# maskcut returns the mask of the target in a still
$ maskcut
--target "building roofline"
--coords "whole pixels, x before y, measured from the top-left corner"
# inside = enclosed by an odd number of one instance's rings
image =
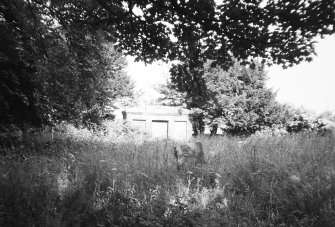
[[[140,114],[160,115],[178,116],[183,115],[189,115],[191,111],[187,109],[179,107],[163,106],[147,106],[143,107],[136,107],[128,108],[124,110],[127,114]]]

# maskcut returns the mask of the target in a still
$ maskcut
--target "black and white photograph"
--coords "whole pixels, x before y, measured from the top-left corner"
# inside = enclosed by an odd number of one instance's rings
[[[276,226],[285,227],[335,227],[335,0],[0,0],[0,227],[250,227]]]

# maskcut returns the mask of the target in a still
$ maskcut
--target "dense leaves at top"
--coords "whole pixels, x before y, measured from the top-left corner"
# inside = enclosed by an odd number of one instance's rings
[[[208,59],[213,59],[226,66],[232,63],[232,56],[238,59],[246,60],[250,57],[262,57],[269,63],[281,64],[285,67],[293,65],[305,60],[309,61],[314,52],[313,39],[318,35],[333,34],[335,29],[335,0],[299,0],[295,1],[287,0],[231,0],[227,1],[199,0],[85,0],[78,1],[62,0],[31,0],[32,4],[43,7],[46,14],[54,18],[64,26],[74,26],[97,28],[102,28],[113,40],[118,42],[118,46],[128,53],[137,56],[138,60],[150,61],[158,59],[172,60],[177,59],[184,60],[189,54],[200,55]],[[171,39],[172,35],[176,39]]]
[[[0,83],[0,123],[12,123],[20,125],[31,124],[38,126],[53,123],[62,120],[78,123],[83,120],[89,120],[103,114],[103,109],[111,100],[120,96],[131,95],[133,86],[128,77],[123,71],[126,64],[125,57],[114,49],[114,47],[105,40],[105,35],[101,31],[70,25],[62,26],[44,6],[28,1],[0,1],[0,68],[1,72]]]

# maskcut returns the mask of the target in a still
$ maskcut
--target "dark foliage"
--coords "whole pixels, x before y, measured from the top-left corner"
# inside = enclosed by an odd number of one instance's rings
[[[40,2],[30,1],[6,1],[0,2],[0,68],[1,72],[0,85],[0,124],[18,124],[24,131],[27,124],[33,126],[40,126],[44,124],[53,124],[63,120],[79,124],[83,123],[87,125],[89,121],[97,122],[104,114],[104,107],[112,102],[116,97],[132,95],[133,84],[123,70],[126,65],[125,57],[114,48],[106,39],[106,35],[100,30],[89,28],[88,26],[63,23],[57,19],[56,12],[50,9],[46,5],[54,5],[49,1]]]
[[[259,56],[265,59],[270,63],[277,63],[287,67],[306,60],[310,61],[314,52],[313,37],[334,34],[335,15],[334,11],[335,5],[334,0],[312,1],[304,1],[272,0],[268,1],[254,0],[240,1],[236,0],[226,1],[216,4],[214,0],[192,0],[188,1],[166,0],[157,1],[153,0],[131,0],[112,1],[102,0],[98,1],[88,0],[82,1],[32,0],[32,4],[45,8],[45,13],[55,18],[64,26],[71,26],[79,23],[82,27],[97,28],[103,28],[109,36],[118,42],[118,46],[130,54],[136,56],[138,60],[144,60],[148,62],[158,59],[176,59],[185,60],[190,54],[197,55],[201,54],[207,59],[213,59],[225,66],[230,66],[233,61],[232,56],[247,61],[248,57],[255,57]],[[173,42],[169,35],[174,35],[178,40]],[[167,26],[167,22],[174,27]]]

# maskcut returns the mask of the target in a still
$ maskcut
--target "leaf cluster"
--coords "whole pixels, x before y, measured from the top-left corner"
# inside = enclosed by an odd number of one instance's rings
[[[63,26],[79,25],[85,28],[102,28],[127,54],[135,55],[138,60],[143,60],[147,62],[151,62],[157,59],[173,60],[178,59],[183,61],[191,55],[197,56],[200,52],[207,59],[213,59],[227,69],[234,61],[232,57],[248,62],[249,57],[260,57],[264,59],[270,64],[280,64],[285,67],[291,66],[304,61],[310,61],[314,51],[315,37],[333,34],[335,27],[335,2],[331,0],[316,1],[260,0],[248,0],[242,1],[238,0],[217,2],[213,0],[115,0],[111,1],[103,0],[96,1],[90,0],[78,1],[60,0],[30,0],[35,4],[45,9],[46,13],[53,16]]]
[[[64,120],[80,124],[86,115],[91,115],[95,120],[104,115],[104,107],[119,97],[132,95],[133,84],[124,71],[126,64],[125,57],[108,42],[103,31],[84,26],[77,26],[71,22],[66,23],[59,19],[55,11],[49,9],[53,3],[49,1],[1,1],[0,6],[0,20],[1,34],[0,55],[1,75],[0,82],[1,90],[0,95],[1,123],[27,124],[39,126],[43,124],[52,124]],[[92,119],[92,117],[86,117],[86,121]]]

